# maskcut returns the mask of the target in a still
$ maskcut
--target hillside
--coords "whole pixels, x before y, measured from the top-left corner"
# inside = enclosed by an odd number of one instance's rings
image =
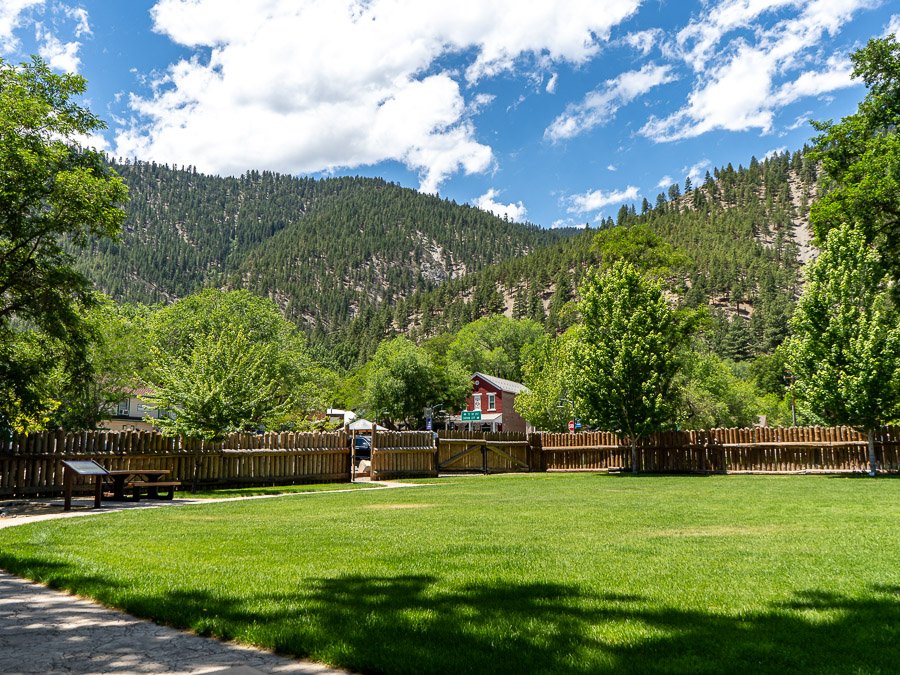
[[[601,228],[642,223],[688,255],[688,263],[669,283],[672,291],[684,297],[689,306],[709,305],[715,324],[711,333],[715,350],[737,360],[769,352],[784,340],[793,303],[800,291],[799,266],[813,256],[808,227],[809,204],[818,192],[816,165],[803,152],[787,152],[734,169],[731,165],[709,172],[700,186],[674,186],[651,203],[645,199],[641,212],[622,207],[616,220],[606,219]],[[420,338],[455,330],[478,317],[497,312],[541,320],[549,330],[561,331],[573,320],[568,302],[573,299],[582,273],[599,260],[591,245],[598,230],[587,230],[582,234],[448,282],[437,289],[413,295],[398,302],[368,310],[333,339],[350,361],[363,362],[383,336],[404,332]]]
[[[313,343],[337,363],[348,367],[366,361],[383,338],[400,333],[420,339],[456,329],[491,312],[538,319],[551,331],[563,331],[573,320],[571,304],[582,273],[599,260],[591,245],[598,230],[558,231],[511,223],[472,207],[426,195],[381,180],[355,177],[318,180],[253,171],[238,178],[219,178],[153,164],[115,164],[132,191],[124,235],[119,243],[100,242],[78,255],[78,264],[102,289],[120,301],[169,302],[208,286],[248,289],[275,300],[288,316],[308,331]],[[812,256],[807,223],[808,209],[818,190],[816,166],[801,152],[781,154],[734,169],[731,165],[712,171],[699,186],[673,186],[640,209],[621,207],[617,217],[599,223],[599,229],[642,223],[688,255],[688,264],[669,280],[671,288],[693,306],[708,305],[717,324],[712,339],[719,354],[738,359],[769,352],[783,340],[794,301],[800,290],[799,267]]]
[[[131,189],[123,235],[119,242],[94,242],[87,251],[75,251],[79,266],[101,289],[118,300],[149,303],[170,302],[205,287],[242,287],[273,298],[286,313],[318,339],[343,326],[368,307],[394,303],[416,292],[430,291],[444,282],[568,237],[572,232],[549,231],[530,225],[511,223],[473,207],[430,196],[377,179],[352,177],[317,180],[253,171],[235,179],[204,175],[189,167],[178,169],[152,163],[113,163]]]

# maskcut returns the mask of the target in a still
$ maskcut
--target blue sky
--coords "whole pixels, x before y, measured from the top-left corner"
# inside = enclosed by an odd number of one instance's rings
[[[56,69],[81,72],[89,81],[88,103],[110,126],[105,134],[91,142],[111,153],[231,175],[253,168],[319,176],[350,174],[377,176],[547,227],[591,223],[645,197],[652,203],[659,192],[690,175],[701,179],[707,169],[802,146],[812,135],[809,119],[836,119],[854,111],[865,89],[850,78],[849,54],[872,37],[900,31],[899,7],[888,0],[579,0],[524,3],[518,0],[133,0],[126,1],[4,0],[0,7],[0,57],[16,62],[40,52]]]

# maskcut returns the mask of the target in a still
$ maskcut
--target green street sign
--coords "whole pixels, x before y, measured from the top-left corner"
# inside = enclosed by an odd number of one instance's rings
[[[480,409],[475,411],[461,411],[461,421],[477,421],[481,420],[481,413]]]

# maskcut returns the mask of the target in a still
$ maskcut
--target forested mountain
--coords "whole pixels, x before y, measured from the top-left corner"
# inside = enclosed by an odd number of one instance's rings
[[[817,168],[805,151],[779,154],[735,169],[730,165],[707,174],[701,186],[674,185],[652,204],[645,199],[640,211],[622,206],[615,221],[606,219],[599,229],[643,224],[687,255],[684,265],[668,281],[672,291],[684,297],[689,306],[709,305],[714,322],[711,337],[718,354],[739,360],[772,351],[787,335],[787,322],[800,289],[799,266],[812,256],[808,225],[809,205],[817,193]],[[364,362],[383,337],[401,332],[423,338],[445,331],[455,331],[468,322],[492,313],[538,319],[551,331],[561,331],[573,322],[571,301],[583,272],[599,260],[593,245],[598,229],[588,229],[582,234],[448,282],[438,288],[366,310],[333,339],[334,349],[342,349],[345,362]]]
[[[203,175],[189,167],[178,169],[152,163],[113,163],[131,189],[122,241],[96,240],[87,251],[77,251],[78,264],[102,290],[118,300],[152,303],[169,302],[207,287],[246,288],[275,300],[288,317],[309,331],[315,341],[341,327],[367,307],[393,303],[412,293],[436,288],[441,283],[560,240],[572,234],[509,222],[475,208],[427,195],[378,179],[351,177],[320,180],[253,171],[235,179]]]
[[[593,242],[599,230],[642,223],[686,255],[685,263],[669,280],[670,288],[692,306],[709,305],[717,327],[712,333],[718,353],[736,360],[771,351],[787,334],[787,320],[800,289],[799,266],[811,256],[807,222],[809,205],[818,191],[816,167],[804,151],[778,154],[744,166],[714,169],[699,186],[675,185],[638,209],[622,206],[615,221],[610,218],[582,232],[548,230],[504,221],[480,210],[370,178],[301,179],[267,172],[250,172],[238,178],[220,178],[150,163],[114,163],[131,189],[125,231],[120,242],[99,241],[79,256],[79,264],[102,289],[120,301],[168,302],[206,287],[245,288],[274,300],[335,363],[347,367],[365,362],[383,338],[402,333],[418,339],[454,330],[492,312],[537,319],[555,333],[573,323],[572,302],[582,273],[599,260]]]

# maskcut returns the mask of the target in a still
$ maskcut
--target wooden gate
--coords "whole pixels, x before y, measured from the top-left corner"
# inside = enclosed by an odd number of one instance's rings
[[[439,472],[481,473],[526,472],[530,470],[529,459],[530,447],[526,434],[510,432],[491,433],[487,432],[440,432],[437,453],[438,457],[437,466]]]

